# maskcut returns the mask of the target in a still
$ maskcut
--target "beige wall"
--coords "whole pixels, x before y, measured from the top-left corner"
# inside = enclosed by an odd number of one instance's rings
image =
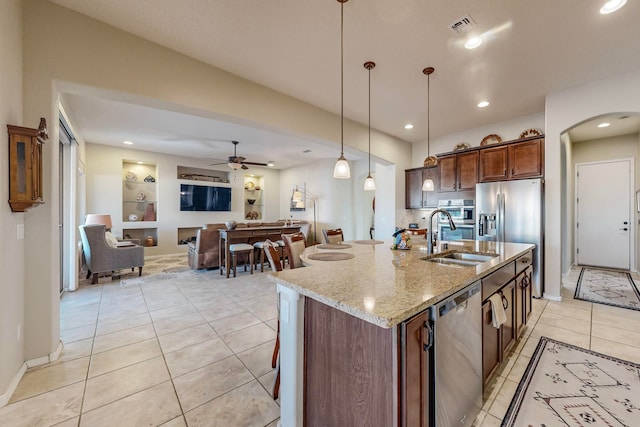
[[[24,338],[17,339],[17,327],[24,329],[24,269],[25,261],[24,240],[17,240],[17,226],[24,223],[25,213],[12,213],[7,201],[9,197],[9,189],[6,179],[9,175],[8,168],[8,137],[6,131],[6,124],[35,126],[39,123],[23,123],[22,84],[22,0],[9,0],[0,2],[0,56],[2,60],[2,77],[0,81],[0,122],[1,126],[0,173],[1,180],[0,191],[0,269],[2,275],[0,287],[0,407],[8,400],[9,389],[25,359],[24,354]]]

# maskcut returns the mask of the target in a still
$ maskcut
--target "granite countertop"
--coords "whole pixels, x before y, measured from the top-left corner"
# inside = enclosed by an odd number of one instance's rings
[[[531,244],[486,242],[482,241],[464,241],[448,242],[448,251],[457,251],[498,254],[493,260],[474,266],[454,266],[428,262],[420,258],[427,257],[426,244],[414,241],[412,250],[391,250],[391,239],[375,245],[346,242],[351,248],[336,250],[320,249],[316,246],[308,247],[301,258],[307,267],[270,273],[272,280],[303,295],[384,328],[390,328],[409,318],[504,265],[535,247]],[[335,261],[312,260],[308,256],[320,252],[349,253],[354,255],[352,259]],[[434,252],[445,252],[441,241]]]

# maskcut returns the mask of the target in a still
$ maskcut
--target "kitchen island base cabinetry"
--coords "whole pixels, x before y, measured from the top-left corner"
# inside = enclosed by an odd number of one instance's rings
[[[394,343],[396,336],[395,329],[384,329],[306,297],[305,302],[304,344],[305,370],[304,392],[305,396],[304,422],[306,426],[394,426],[396,417],[393,402],[396,391],[395,380],[398,371],[394,369],[395,347]]]

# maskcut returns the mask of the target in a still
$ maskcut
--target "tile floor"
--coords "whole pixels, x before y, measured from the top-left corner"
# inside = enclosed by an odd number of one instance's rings
[[[8,405],[0,409],[0,425],[5,426],[180,426],[276,426],[280,409],[269,393],[273,378],[270,362],[275,337],[276,319],[275,286],[262,274],[241,273],[236,279],[225,279],[216,271],[176,273],[167,278],[153,276],[138,280],[126,280],[124,286],[115,281],[81,287],[78,292],[64,294],[61,300],[61,337],[65,345],[60,359],[50,364],[30,369],[24,376]],[[580,269],[574,269],[563,285],[563,302],[534,300],[534,311],[526,332],[488,388],[482,413],[478,417],[475,425],[479,427],[499,426],[540,336],[546,336],[635,362],[640,364],[640,312],[575,300],[572,296]]]
[[[236,279],[226,279],[214,270],[126,279],[123,283],[107,279],[94,286],[82,284],[78,291],[65,293],[61,299],[61,336],[64,346],[60,359],[50,364],[29,369],[19,384],[9,404],[0,409],[0,426],[166,426],[275,426],[279,417],[279,405],[270,395],[273,378],[271,360],[276,334],[276,286],[263,274],[240,273]]]

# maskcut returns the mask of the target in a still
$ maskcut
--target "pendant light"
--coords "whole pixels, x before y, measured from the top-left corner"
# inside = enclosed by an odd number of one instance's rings
[[[371,70],[375,67],[375,63],[371,61],[364,62],[364,68],[368,70],[368,79],[369,83],[368,85],[369,89],[368,112],[369,121],[368,130],[368,175],[364,182],[364,191],[375,191],[375,182],[371,175]]]
[[[427,159],[430,160],[429,151],[430,127],[430,75],[436,70],[432,67],[428,67],[423,69],[423,74],[427,75],[428,80],[427,93]],[[434,181],[430,177],[430,168],[427,171],[427,177],[424,181],[422,187],[422,191],[435,191]],[[437,158],[436,160],[428,167],[432,167],[437,165]]]
[[[344,67],[343,60],[344,56],[343,39],[343,12],[344,4],[349,0],[337,0],[341,5],[341,79],[341,154],[334,167],[333,177],[339,179],[350,179],[351,176],[349,163],[344,156]]]

